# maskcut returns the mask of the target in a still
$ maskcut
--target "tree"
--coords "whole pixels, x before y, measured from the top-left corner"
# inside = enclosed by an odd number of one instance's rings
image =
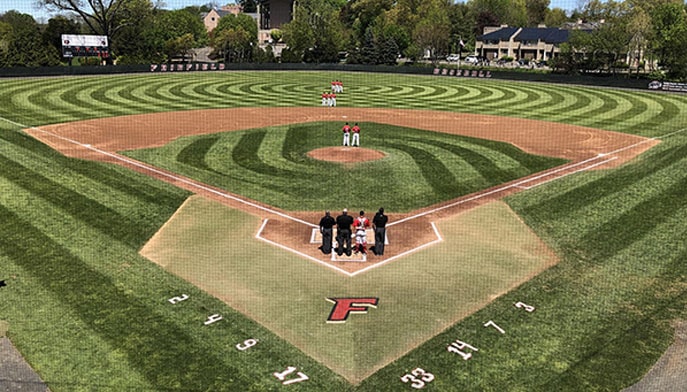
[[[510,0],[469,0],[467,4],[469,11],[469,16],[474,22],[473,36],[483,35],[484,27],[491,26],[497,26],[501,24],[507,24],[510,4]]]
[[[0,67],[30,67],[58,65],[60,56],[58,51],[52,46],[44,43],[39,26],[31,15],[24,14],[14,11],[10,11],[0,16],[0,53],[2,56],[0,59]]]
[[[469,10],[468,6],[463,3],[454,3],[449,8],[449,13],[448,15],[451,28],[449,46],[450,46],[449,51],[452,53],[458,53],[469,48],[474,48],[475,37],[473,33],[474,27],[474,20],[470,19]],[[461,40],[465,45],[464,49],[460,44]]]
[[[423,48],[428,51],[432,60],[436,61],[438,55],[446,53],[450,32],[450,28],[447,15],[433,12],[426,18],[423,18],[417,25],[414,31],[413,36],[414,40],[418,47]]]
[[[315,39],[313,30],[307,21],[308,15],[305,10],[298,7],[296,11],[294,19],[290,22],[282,26],[283,36],[283,41],[287,44],[287,48],[282,51],[282,61],[287,62],[299,62],[303,60],[306,51],[314,45]]]
[[[185,61],[188,57],[191,50],[194,46],[196,41],[194,36],[190,33],[186,33],[178,37],[168,40],[165,44],[165,51],[168,59],[171,59],[177,56],[181,56],[185,63]]]
[[[360,46],[364,41],[366,32],[370,26],[372,26],[381,15],[392,8],[394,4],[391,0],[353,0],[346,3],[342,9],[340,15],[340,20],[352,27],[353,35],[354,46]]]
[[[569,20],[566,13],[564,9],[558,8],[554,8],[547,11],[544,20],[544,25],[551,27],[558,27],[562,26],[565,22]]]
[[[42,33],[42,38],[44,43],[53,47],[60,53],[62,49],[62,40],[61,36],[64,34],[79,34],[81,27],[77,21],[67,18],[64,16],[58,15],[48,20],[48,23]]]
[[[683,5],[676,3],[666,3],[658,6],[653,9],[651,15],[653,26],[653,32],[655,39],[653,45],[653,51],[658,56],[659,64],[667,68],[669,78],[682,79],[687,78],[687,53],[684,49],[687,45],[687,14]]]
[[[544,22],[546,17],[547,12],[549,9],[550,0],[526,0],[525,4],[527,16],[527,24],[530,26],[536,26],[539,24]]]
[[[160,15],[160,10],[156,9],[153,3],[149,0],[129,0],[120,12],[118,17],[122,24],[122,26],[114,37],[110,37],[110,44],[111,52],[116,55],[118,64],[138,64],[164,61],[164,56],[163,51],[164,40],[157,37],[156,24],[156,18]]]
[[[233,13],[221,18],[216,28],[213,31],[212,44],[215,54],[227,62],[239,62],[252,61],[253,52],[253,48],[257,46],[257,26],[254,20],[251,16],[244,14],[233,15]]]
[[[334,0],[328,1],[324,0],[305,0],[298,3],[295,9],[295,15],[292,21],[282,26],[285,41],[287,45],[286,52],[282,52],[282,61],[331,62],[337,62],[339,53],[346,41],[344,29],[340,17],[340,11],[343,5]]]
[[[200,16],[185,9],[170,11],[161,11],[156,13],[154,17],[153,28],[149,33],[156,47],[163,48],[165,56],[168,60],[178,56],[185,58],[192,48],[205,45],[208,39],[207,32]]]
[[[54,12],[70,12],[76,14],[88,27],[91,33],[98,35],[105,35],[111,38],[122,26],[118,19],[120,13],[129,0],[90,0],[86,1],[82,0],[38,0],[38,4]]]

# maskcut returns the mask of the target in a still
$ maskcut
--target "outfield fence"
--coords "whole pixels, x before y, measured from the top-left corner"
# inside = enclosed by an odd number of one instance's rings
[[[188,63],[129,65],[88,66],[63,66],[30,68],[24,67],[0,68],[0,78],[17,77],[74,76],[124,74],[137,73],[170,72],[178,73],[183,72],[242,71],[322,71],[361,72],[430,75],[435,74],[435,66],[428,64],[398,65],[397,66],[323,63],[318,64],[304,63],[211,63],[196,62]],[[560,74],[547,72],[530,72],[501,69],[491,67],[487,68],[471,67],[469,69],[488,71],[493,79],[597,86],[648,90],[651,80],[640,78],[631,78],[626,75],[595,74],[577,75]],[[454,65],[441,64],[440,69],[456,69]]]

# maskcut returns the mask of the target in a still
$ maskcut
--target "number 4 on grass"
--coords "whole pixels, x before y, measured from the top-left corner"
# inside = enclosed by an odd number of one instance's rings
[[[272,374],[281,381],[283,385],[287,385],[302,382],[308,380],[308,376],[301,372],[297,372],[297,378],[294,378],[287,380],[287,376],[296,371],[298,369],[295,367],[289,366],[285,371],[281,372],[276,372]]]

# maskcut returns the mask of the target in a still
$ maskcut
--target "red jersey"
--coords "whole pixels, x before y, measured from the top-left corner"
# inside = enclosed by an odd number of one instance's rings
[[[353,225],[356,230],[364,230],[370,227],[370,223],[368,219],[368,218],[361,216],[354,220],[354,224]]]
[[[360,127],[358,125],[354,125],[356,126],[353,126],[352,131],[355,133],[360,133]]]
[[[342,128],[343,133],[349,133],[351,131],[351,127],[347,124]]]

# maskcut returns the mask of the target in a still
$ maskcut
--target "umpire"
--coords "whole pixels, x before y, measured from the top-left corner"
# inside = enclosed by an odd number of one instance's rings
[[[320,248],[324,254],[330,254],[332,250],[333,231],[333,227],[336,223],[335,219],[330,216],[330,211],[326,211],[324,216],[321,219],[319,223],[319,227],[322,238],[322,245]]]
[[[382,206],[375,215],[373,219],[373,224],[375,240],[375,244],[373,250],[376,255],[383,255],[384,253],[385,242],[386,234],[386,225],[388,221],[388,217],[384,213],[384,209]]]
[[[352,253],[351,248],[351,227],[354,221],[353,217],[349,215],[347,210],[348,209],[344,208],[342,214],[336,218],[337,232],[337,238],[338,246],[336,250],[338,255],[341,256],[345,252],[347,256],[351,256]]]

